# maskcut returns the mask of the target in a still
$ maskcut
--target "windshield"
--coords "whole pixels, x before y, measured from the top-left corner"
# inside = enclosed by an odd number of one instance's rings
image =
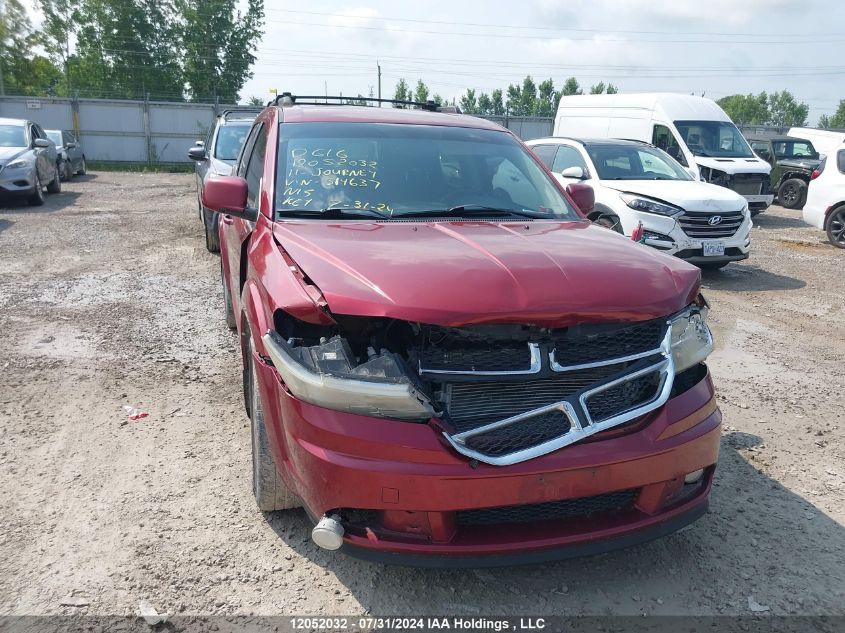
[[[812,144],[808,141],[800,140],[802,141],[773,141],[772,145],[777,159],[798,159],[803,158],[818,159],[819,155]]]
[[[675,121],[675,125],[687,146],[694,155],[704,157],[753,158],[753,152],[745,139],[733,123],[720,121]]]
[[[214,157],[221,160],[234,162],[237,158],[250,129],[250,124],[247,123],[243,124],[230,124],[219,127],[214,150]]]
[[[61,131],[46,130],[45,132],[47,136],[55,145],[60,146],[63,144],[62,140]]]
[[[26,147],[25,130],[24,126],[15,125],[0,125],[0,147]]]
[[[581,218],[529,153],[509,134],[492,130],[441,126],[368,123],[287,123],[282,126],[279,147],[276,193],[276,209],[280,217],[293,210],[318,212],[323,209],[338,207],[396,216],[453,210],[457,207],[485,207],[529,212],[541,217],[577,220]]]
[[[691,176],[672,158],[661,150],[645,147],[629,145],[593,145],[586,148],[594,164],[600,180],[692,180]]]

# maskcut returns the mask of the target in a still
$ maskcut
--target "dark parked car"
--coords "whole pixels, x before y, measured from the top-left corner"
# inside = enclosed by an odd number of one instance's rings
[[[592,188],[580,182],[563,187],[515,135],[492,121],[441,111],[433,102],[416,109],[318,105],[283,95],[257,117],[232,175],[208,178],[203,194],[203,206],[221,214],[221,268],[227,325],[238,330],[246,405],[251,418],[253,493],[264,512],[302,506],[316,523],[311,536],[318,546],[391,563],[457,566],[522,563],[601,552],[662,536],[693,522],[706,511],[720,443],[720,415],[705,360],[713,347],[698,268],[590,223],[583,212],[593,208]]]
[[[194,147],[189,149],[188,156],[196,162],[197,198],[199,214],[203,222],[206,246],[210,252],[217,253],[220,249],[218,232],[219,216],[204,209],[201,201],[204,183],[210,176],[230,174],[233,165],[237,159],[251,125],[259,110],[227,110],[220,114],[205,141],[197,141]]]
[[[790,209],[801,209],[806,202],[808,184],[814,171],[820,163],[820,158],[812,143],[808,140],[789,136],[778,136],[770,138],[752,138],[748,139],[754,151],[762,158],[772,165],[770,177],[771,189],[775,191],[780,205]]]
[[[57,193],[61,192],[61,180],[57,163],[57,151],[54,143],[48,139],[40,125],[34,122],[20,119],[0,118],[0,195],[25,197],[30,205],[38,206],[44,204],[44,188],[45,184],[49,193]]]
[[[85,175],[87,172],[85,155],[80,142],[72,132],[65,130],[45,130],[49,139],[55,143],[58,155],[58,167],[62,180],[69,181],[74,174]]]

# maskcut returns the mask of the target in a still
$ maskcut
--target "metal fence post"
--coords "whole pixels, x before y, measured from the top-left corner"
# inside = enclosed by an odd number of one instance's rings
[[[80,139],[80,129],[79,116],[80,110],[78,96],[78,91],[75,91],[71,103],[71,108],[72,124],[74,136],[78,139]]]
[[[143,104],[143,121],[147,160],[148,165],[153,163],[153,151],[150,126],[149,99],[149,93],[145,93]]]

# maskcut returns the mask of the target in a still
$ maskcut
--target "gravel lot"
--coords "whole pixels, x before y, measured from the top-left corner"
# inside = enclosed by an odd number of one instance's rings
[[[845,301],[844,253],[825,243],[822,233],[801,224],[800,213],[774,207],[756,219],[751,260],[704,276],[718,347],[711,360],[724,418],[722,450],[710,514],[680,534],[617,553],[536,567],[467,571],[414,570],[370,564],[319,550],[309,541],[310,524],[302,511],[264,515],[257,510],[250,491],[250,443],[234,337],[224,326],[217,257],[205,252],[191,175],[100,173],[77,178],[40,208],[3,202],[0,214],[0,614],[133,614],[144,599],[163,612],[191,614],[468,614],[845,614],[845,380],[843,376]],[[142,406],[151,416],[129,422],[122,405]]]

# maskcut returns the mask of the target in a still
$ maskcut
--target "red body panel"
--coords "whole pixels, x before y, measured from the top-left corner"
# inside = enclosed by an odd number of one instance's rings
[[[334,314],[393,318],[447,326],[511,322],[560,327],[583,323],[643,320],[666,316],[693,302],[701,281],[698,269],[583,221],[467,222],[272,221],[275,178],[275,151],[268,150],[258,202],[260,215],[254,224],[231,216],[220,223],[223,278],[231,296],[244,351],[252,336],[259,391],[264,408],[268,436],[279,473],[314,518],[341,507],[381,512],[381,533],[346,533],[346,542],[364,550],[462,556],[545,550],[636,533],[706,504],[718,452],[720,418],[709,376],[625,431],[597,436],[549,454],[509,466],[473,465],[449,446],[435,426],[348,414],[301,402],[292,396],[266,358],[261,335],[274,326],[273,314],[280,310],[302,321],[328,324]],[[593,520],[540,522],[507,528],[461,528],[455,524],[455,511],[578,498],[636,488],[635,508],[622,514]],[[302,121],[365,121],[500,128],[494,124],[470,117],[374,108],[267,108],[257,119],[268,127],[268,148],[275,148],[281,115],[286,123]],[[691,493],[678,498],[686,474],[704,468],[708,472]]]

